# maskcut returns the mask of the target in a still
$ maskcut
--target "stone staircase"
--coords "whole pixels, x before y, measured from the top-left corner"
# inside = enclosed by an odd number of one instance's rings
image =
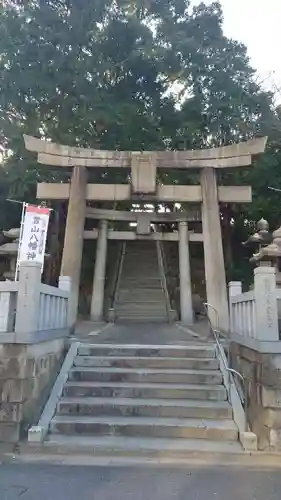
[[[214,453],[233,452],[241,452],[241,447],[238,441],[238,430],[232,418],[232,408],[227,400],[227,396],[213,345],[191,343],[185,346],[101,345],[80,344],[78,350],[49,427],[50,431],[44,444],[45,448],[59,448],[60,452],[75,453],[82,450],[95,456],[170,457],[182,457],[191,452],[201,451]]]
[[[134,321],[147,322],[168,322],[168,309],[161,279],[161,273],[157,256],[156,241],[133,241],[126,243],[126,250],[122,269],[122,273],[115,303],[115,317],[117,321],[122,322]]]

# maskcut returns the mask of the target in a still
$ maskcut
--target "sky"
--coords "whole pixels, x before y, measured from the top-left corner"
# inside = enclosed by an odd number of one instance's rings
[[[277,101],[281,101],[281,57],[280,53],[281,43],[281,0],[220,0],[224,13],[224,31],[226,36],[230,37],[243,42],[247,46],[252,65],[258,72],[260,82],[264,80],[264,85],[276,92]],[[205,0],[205,3],[211,3],[211,0]]]

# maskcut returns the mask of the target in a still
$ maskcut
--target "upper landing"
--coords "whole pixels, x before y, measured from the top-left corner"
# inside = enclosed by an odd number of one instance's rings
[[[73,147],[57,144],[39,139],[30,136],[24,135],[26,149],[38,153],[38,162],[43,164],[64,167],[80,166],[89,167],[121,167],[130,168],[135,162],[140,163],[149,164],[150,168],[200,168],[211,167],[217,169],[250,166],[254,157],[264,152],[267,140],[267,137],[255,138],[251,140],[217,148],[185,151],[111,151]]]

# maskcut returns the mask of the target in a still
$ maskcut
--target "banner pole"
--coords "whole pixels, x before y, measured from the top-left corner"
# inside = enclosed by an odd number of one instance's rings
[[[17,258],[15,276],[15,281],[19,280],[18,279],[19,271],[19,262],[22,239],[23,231],[24,224],[25,210],[28,205],[28,203],[23,202],[22,211],[20,228],[20,232],[19,241]]]

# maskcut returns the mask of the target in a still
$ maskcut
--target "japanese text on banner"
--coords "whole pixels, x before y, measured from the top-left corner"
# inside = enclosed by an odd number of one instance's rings
[[[25,211],[24,221],[21,241],[20,246],[19,263],[29,261],[41,263],[42,267],[43,267],[49,219],[50,210],[44,207],[29,206],[28,204]]]

